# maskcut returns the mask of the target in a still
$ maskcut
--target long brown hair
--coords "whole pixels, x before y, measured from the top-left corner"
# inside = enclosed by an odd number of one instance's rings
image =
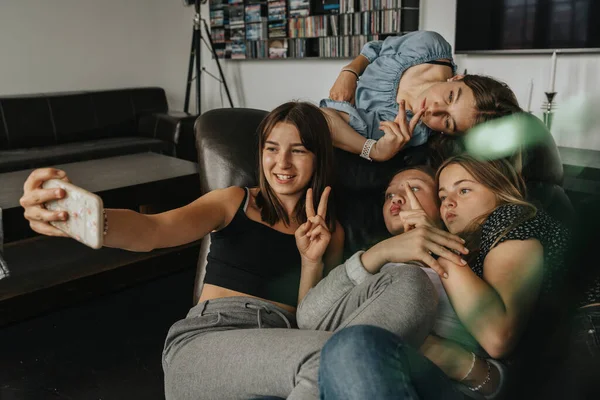
[[[467,154],[462,154],[448,159],[439,167],[436,176],[436,184],[439,188],[439,178],[442,171],[450,165],[457,164],[464,168],[479,183],[491,190],[496,196],[497,206],[488,213],[472,221],[460,235],[467,241],[466,246],[470,250],[468,262],[473,261],[480,248],[482,224],[487,218],[492,213],[499,207],[508,204],[516,204],[524,207],[525,212],[500,234],[492,246],[496,245],[508,232],[521,223],[534,217],[537,212],[537,208],[526,200],[526,186],[522,177],[506,159],[488,160],[479,160]]]
[[[476,112],[474,125],[512,114],[522,112],[515,95],[508,85],[493,78],[481,75],[465,75],[461,81],[472,90],[474,95]]]
[[[290,217],[267,181],[263,167],[262,160],[265,143],[273,128],[280,123],[286,123],[292,125],[298,130],[302,144],[315,156],[314,171],[309,184],[313,191],[315,211],[325,188],[333,185],[333,147],[328,123],[324,115],[318,107],[306,102],[288,102],[277,107],[265,117],[258,128],[259,138],[258,160],[259,180],[259,192],[256,199],[256,204],[261,209],[261,219],[271,226],[282,220],[285,225],[290,225]],[[305,190],[294,209],[292,216],[301,224],[307,221],[305,208],[306,194]],[[335,231],[335,212],[332,189],[328,202],[326,222],[331,231]]]
[[[462,79],[466,86],[472,90],[475,100],[475,107],[474,126],[478,124],[516,113],[523,112],[514,93],[507,84],[490,77],[482,75],[465,75]],[[441,164],[450,157],[461,153],[465,150],[459,136],[441,135],[435,135],[429,139],[428,144],[430,151],[430,164],[435,168]]]

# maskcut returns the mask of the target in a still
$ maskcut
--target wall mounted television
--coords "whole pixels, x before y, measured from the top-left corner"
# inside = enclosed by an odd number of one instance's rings
[[[563,52],[600,52],[600,0],[457,0],[455,53],[550,53],[556,50]]]

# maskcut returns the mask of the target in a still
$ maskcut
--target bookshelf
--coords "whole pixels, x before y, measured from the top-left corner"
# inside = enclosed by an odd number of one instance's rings
[[[420,0],[210,0],[210,20],[211,34],[217,57],[236,60],[302,58],[352,58],[358,55],[364,44],[372,40],[381,40],[388,36],[399,35],[419,29]]]

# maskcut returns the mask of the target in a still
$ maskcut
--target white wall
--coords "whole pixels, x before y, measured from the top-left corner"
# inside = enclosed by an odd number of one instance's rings
[[[144,0],[29,0],[0,0],[0,94],[17,94],[148,85],[156,85],[158,73],[157,56],[153,30],[158,18],[156,11]]]
[[[156,85],[166,89],[171,108],[182,110],[183,106],[192,30],[193,8],[182,6],[181,0],[0,0],[0,95],[10,94],[112,88],[133,86]],[[317,101],[326,96],[340,69],[349,60],[288,60],[240,61],[224,60],[222,64],[236,106],[270,109],[290,99]],[[532,109],[539,114],[550,71],[550,57],[546,55],[463,56],[456,57],[460,70],[467,68],[470,73],[484,73],[505,81],[513,88],[522,105],[526,102],[529,80],[534,78],[535,86]],[[600,54],[590,55],[563,55],[559,57],[556,84],[559,105],[570,95],[593,92],[600,93]],[[422,29],[437,30],[453,44],[456,0],[422,0]],[[600,149],[600,134],[590,138],[579,133],[555,131],[553,133],[560,145]],[[202,87],[203,111],[227,105],[224,93],[222,104],[218,84],[204,73]],[[203,47],[203,67],[217,76],[217,68],[207,49]],[[208,18],[208,5],[203,7],[203,16]]]

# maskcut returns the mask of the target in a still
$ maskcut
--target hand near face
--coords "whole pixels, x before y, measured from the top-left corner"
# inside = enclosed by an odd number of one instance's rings
[[[425,211],[418,198],[413,191],[407,179],[403,184],[406,201],[410,210],[400,211],[394,218],[398,218],[403,227],[403,232],[391,239],[392,243],[389,247],[385,247],[386,251],[390,251],[391,262],[397,262],[420,261],[436,271],[440,276],[445,277],[448,270],[440,261],[444,259],[461,266],[464,264],[460,254],[467,254],[468,250],[464,247],[462,239],[458,236],[442,230]]]
[[[468,254],[468,250],[464,246],[463,240],[459,237],[450,233],[437,228],[424,225],[414,228],[407,232],[393,237],[381,242],[366,252],[383,255],[383,260],[374,262],[373,265],[378,267],[374,271],[367,265],[369,261],[362,258],[365,268],[373,273],[377,272],[382,265],[388,262],[399,263],[414,261],[419,261],[433,269],[442,277],[447,277],[447,271],[443,264],[440,260],[446,259],[457,265],[466,265],[460,254]],[[439,256],[437,261],[433,255]]]
[[[398,215],[402,222],[404,229],[404,233],[418,227],[426,227],[437,228],[437,226],[424,210],[418,199],[407,181],[404,185],[406,193],[411,209],[406,211],[400,211]]]
[[[412,137],[414,130],[425,110],[421,110],[414,115],[409,124],[406,118],[405,102],[401,100],[399,107],[399,113],[394,121],[385,121],[381,123],[379,128],[384,132],[384,136],[378,140],[371,150],[371,157],[377,161],[385,161],[390,159],[396,155],[409,142]]]
[[[67,237],[69,236],[48,223],[51,221],[65,221],[68,217],[68,213],[64,212],[46,210],[44,204],[47,202],[60,199],[64,197],[66,193],[63,189],[43,189],[42,186],[45,181],[52,179],[60,179],[70,183],[70,181],[65,172],[54,168],[41,168],[33,171],[29,176],[24,185],[24,193],[20,200],[20,204],[24,209],[24,216],[29,221],[31,229],[38,233],[49,236],[54,236]]]
[[[316,213],[313,204],[313,194],[312,189],[308,188],[306,196],[306,209],[307,221],[298,228],[295,233],[296,244],[303,260],[313,264],[320,263],[331,239],[331,234],[325,221],[327,210],[328,198],[331,191],[331,187],[326,187],[321,196]]]

